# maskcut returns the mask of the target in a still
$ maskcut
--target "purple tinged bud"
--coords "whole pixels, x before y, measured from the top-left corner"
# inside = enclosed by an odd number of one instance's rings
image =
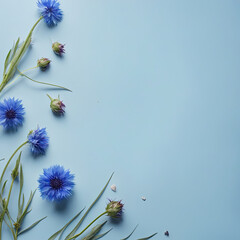
[[[116,218],[121,217],[123,210],[123,206],[125,205],[120,202],[122,201],[114,201],[108,200],[111,201],[107,204],[106,211],[107,215],[111,217]]]
[[[42,59],[38,59],[37,64],[38,68],[39,66],[41,70],[46,70],[49,65],[51,61],[52,60],[50,60],[47,58],[40,58]]]
[[[51,101],[50,103],[50,107],[53,113],[60,115],[64,114],[65,112],[65,105],[59,98],[59,97],[56,99],[51,98],[48,94],[47,95]]]
[[[52,45],[52,50],[53,48],[54,53],[60,56],[64,53],[65,53],[64,45],[65,47],[65,45],[58,42],[54,42]]]

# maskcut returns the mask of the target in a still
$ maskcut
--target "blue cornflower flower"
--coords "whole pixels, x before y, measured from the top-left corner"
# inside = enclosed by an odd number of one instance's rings
[[[62,20],[63,14],[62,10],[59,8],[60,4],[58,1],[59,0],[38,0],[37,4],[42,16],[47,24],[47,25],[51,26],[55,25]]]
[[[49,138],[46,131],[46,128],[38,128],[38,129],[30,131],[28,135],[28,143],[29,143],[31,148],[31,152],[35,155],[45,154],[47,148],[49,144]]]
[[[24,119],[23,115],[25,114],[24,108],[21,100],[12,98],[8,98],[10,99],[4,99],[2,103],[0,103],[0,125],[1,125],[6,129],[15,129],[19,126],[22,125]]]
[[[67,198],[72,194],[72,190],[74,185],[74,175],[70,173],[70,171],[69,170],[65,170],[63,166],[56,165],[47,169],[43,169],[43,175],[40,175],[38,182],[39,182],[39,188],[41,195],[42,198],[45,199],[52,201],[59,201]]]

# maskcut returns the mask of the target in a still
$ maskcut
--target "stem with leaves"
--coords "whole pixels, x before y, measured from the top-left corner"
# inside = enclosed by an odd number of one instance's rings
[[[74,238],[76,238],[83,234],[91,225],[101,217],[105,215],[106,213],[107,215],[107,211],[104,212],[97,217],[83,229],[80,233],[75,235],[72,237],[66,240],[76,239]]]
[[[2,83],[0,85],[0,92],[1,92],[12,78],[14,75],[21,60],[23,56],[27,50],[31,42],[31,39],[33,31],[38,24],[43,18],[43,16],[41,16],[33,26],[30,31],[26,39],[20,47],[19,48],[19,43],[20,39],[19,38],[13,48],[13,49],[10,50],[6,58],[4,66],[3,79]],[[11,65],[8,67],[9,63]]]
[[[2,239],[2,225],[6,211],[8,211],[8,208],[7,210],[9,202],[11,193],[12,191],[13,184],[15,179],[12,179],[12,180],[8,196],[6,204],[4,206],[3,212],[1,213],[0,220],[0,240]]]
[[[3,210],[0,216],[0,240],[2,239],[2,224],[4,220],[5,213],[8,212],[8,204],[9,206],[10,197],[12,192],[13,184],[18,175],[19,171],[18,172],[21,157],[21,153],[20,153],[15,165],[15,166],[13,170],[11,175],[12,177],[11,185],[9,191],[6,203],[3,204]]]
[[[17,79],[23,75],[21,74],[18,75],[10,82],[5,86],[5,90],[8,86],[9,87],[16,82]],[[24,73],[25,73],[31,70],[38,68],[38,66],[36,66],[31,68],[30,68],[23,71],[21,72]]]
[[[15,155],[22,147],[28,143],[28,141],[26,141],[17,148],[9,159],[4,168],[0,178],[0,185],[2,182],[2,180],[6,171],[6,170],[12,159]]]

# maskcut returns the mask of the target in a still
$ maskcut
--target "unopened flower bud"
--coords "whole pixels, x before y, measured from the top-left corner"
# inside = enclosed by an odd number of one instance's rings
[[[61,115],[65,113],[65,105],[59,98],[59,97],[56,99],[51,98],[49,95],[47,95],[50,99],[51,100],[50,105],[50,107],[53,112],[53,113]]]
[[[39,66],[41,70],[46,70],[49,65],[51,61],[52,60],[50,60],[47,58],[42,58],[38,60],[37,64],[38,68]]]
[[[52,50],[53,48],[54,53],[60,56],[64,53],[65,53],[64,45],[65,47],[65,45],[58,42],[54,42],[52,45]]]
[[[20,223],[17,222],[13,224],[16,230],[18,230],[20,227]]]
[[[121,201],[114,201],[108,200],[110,201],[107,206],[106,209],[107,215],[111,217],[116,218],[120,217],[122,215],[123,209],[124,204],[121,203]]]
[[[13,168],[11,175],[13,180],[14,178],[14,181],[17,177],[19,173],[19,168],[21,157],[22,152],[20,152],[18,159],[17,158],[16,163],[14,169]]]

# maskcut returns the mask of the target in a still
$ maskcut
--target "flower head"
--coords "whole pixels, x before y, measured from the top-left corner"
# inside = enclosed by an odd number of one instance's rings
[[[121,217],[123,210],[123,206],[125,205],[120,202],[122,201],[115,201],[109,200],[109,203],[107,204],[106,211],[108,215],[109,216],[115,218]]]
[[[50,105],[50,107],[53,113],[60,115],[64,114],[65,112],[65,105],[59,98],[59,97],[56,99],[51,98],[48,94],[47,95],[50,99],[51,100]]]
[[[37,64],[38,67],[40,67],[40,69],[44,71],[45,70],[47,69],[51,61],[52,60],[50,60],[47,58],[40,58],[42,59],[38,59]]]
[[[24,108],[21,100],[13,98],[7,98],[9,99],[4,99],[2,103],[0,101],[0,125],[1,125],[6,129],[15,129],[19,126],[22,125],[24,119],[23,115],[25,114]]]
[[[47,25],[51,26],[55,25],[62,20],[63,14],[62,10],[59,8],[60,4],[57,0],[38,0],[37,4],[41,14],[42,15],[44,19],[47,24]]]
[[[31,152],[35,155],[37,155],[44,154],[46,151],[48,147],[49,143],[49,138],[46,131],[46,128],[39,128],[35,130],[31,130],[28,135],[28,143],[29,143],[31,148]]]
[[[65,45],[58,42],[54,42],[52,45],[52,50],[53,48],[54,53],[60,56],[64,53],[65,53],[64,45],[65,47]]]
[[[74,185],[74,175],[70,173],[70,171],[69,170],[65,170],[63,166],[56,165],[47,169],[43,169],[43,175],[41,175],[38,181],[39,183],[39,188],[41,195],[42,198],[45,199],[52,201],[59,201],[67,198],[72,194],[72,190]]]

